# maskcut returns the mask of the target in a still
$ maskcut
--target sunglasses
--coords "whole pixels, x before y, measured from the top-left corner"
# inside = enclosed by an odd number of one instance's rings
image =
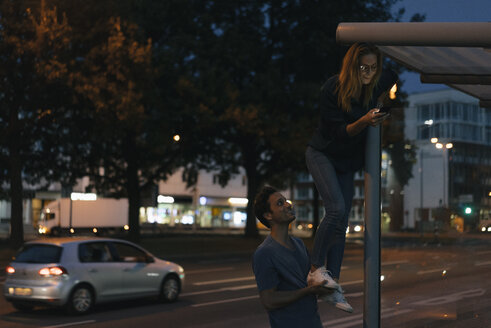
[[[375,65],[360,65],[359,67],[361,72],[366,73],[370,73],[372,71],[376,72],[377,70],[377,64],[373,64]]]

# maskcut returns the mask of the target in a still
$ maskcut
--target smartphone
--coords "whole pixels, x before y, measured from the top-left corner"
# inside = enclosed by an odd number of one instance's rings
[[[389,113],[391,109],[391,107],[387,107],[383,106],[380,108],[379,109],[379,113]]]

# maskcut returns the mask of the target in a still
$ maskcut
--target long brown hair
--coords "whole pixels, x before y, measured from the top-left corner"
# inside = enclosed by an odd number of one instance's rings
[[[373,90],[378,82],[382,69],[382,55],[379,49],[374,45],[366,43],[354,43],[349,49],[344,57],[341,70],[339,74],[339,83],[336,89],[338,93],[338,105],[345,111],[349,112],[351,109],[351,99],[361,96],[361,91],[363,86],[360,76],[360,60],[362,56],[370,54],[376,55],[377,59],[377,69],[376,73],[369,84],[366,87],[363,97],[363,105],[367,107],[371,99]]]

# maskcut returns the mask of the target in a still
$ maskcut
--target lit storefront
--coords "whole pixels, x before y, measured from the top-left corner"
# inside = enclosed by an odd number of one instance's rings
[[[204,196],[199,197],[195,202],[191,196],[179,196],[159,195],[157,199],[157,207],[148,207],[140,209],[140,218],[142,223],[153,223],[165,225],[170,227],[179,226],[190,226],[196,224],[197,227],[206,228],[222,227],[225,228],[241,228],[245,227],[247,214],[246,213],[247,199],[241,198],[210,197]]]

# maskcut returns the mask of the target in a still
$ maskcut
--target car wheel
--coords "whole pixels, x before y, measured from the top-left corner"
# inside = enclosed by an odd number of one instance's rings
[[[161,301],[166,302],[173,302],[177,300],[179,293],[180,289],[179,282],[178,278],[174,276],[168,276],[163,282],[161,287],[160,296]]]
[[[34,306],[29,304],[16,302],[12,302],[13,307],[16,309],[20,311],[26,312],[31,311],[34,307]]]
[[[79,286],[74,289],[70,295],[67,305],[67,309],[69,313],[74,314],[81,315],[90,312],[93,307],[94,303],[94,296],[92,290],[87,286]]]

